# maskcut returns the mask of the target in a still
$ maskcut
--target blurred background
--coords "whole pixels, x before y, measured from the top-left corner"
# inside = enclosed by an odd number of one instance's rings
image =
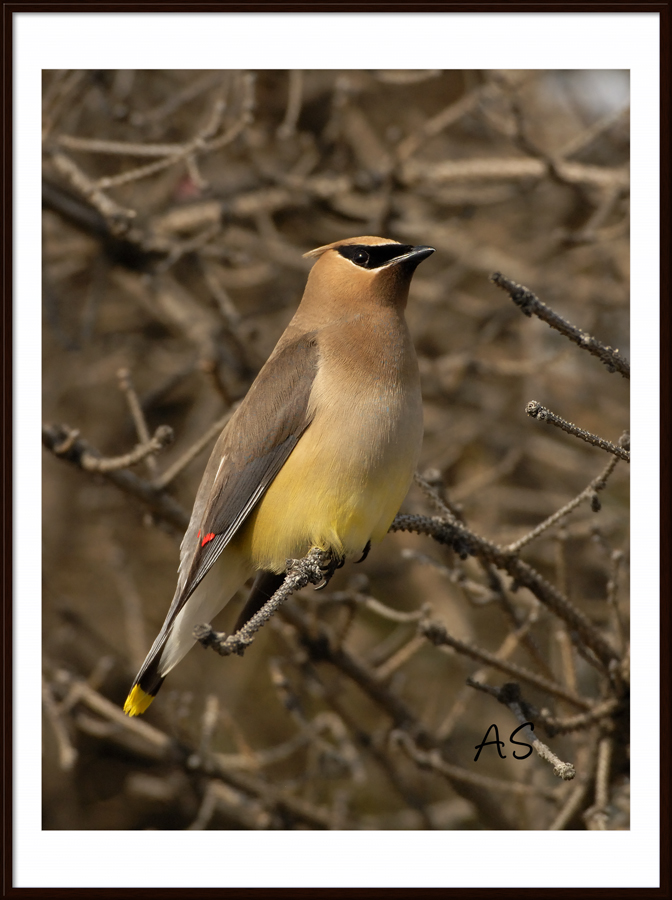
[[[163,620],[173,593],[183,526],[215,437],[211,429],[245,393],[298,305],[310,266],[302,253],[340,238],[369,234],[437,248],[414,276],[407,315],[422,373],[425,427],[420,473],[473,532],[501,546],[511,545],[582,493],[610,462],[607,453],[524,414],[530,400],[614,443],[628,427],[628,381],[535,318],[527,318],[488,278],[496,270],[524,285],[568,320],[629,357],[629,79],[626,71],[119,71],[44,72],[43,358],[45,443],[43,481],[44,829],[322,828],[439,829],[628,828],[626,691],[628,607],[628,470],[619,461],[596,502],[589,491],[573,511],[519,550],[522,558],[590,620],[619,656],[619,678],[599,666],[563,621],[504,573],[418,534],[392,533],[358,566],[347,564],[320,595],[307,588],[264,628],[244,657],[221,658],[196,646],[170,677],[144,718],[129,720],[120,713],[127,691]],[[565,720],[610,702],[609,713],[553,735],[534,731],[578,776],[562,783],[536,754],[515,761],[508,738],[519,723],[508,707],[464,684],[469,676],[494,687],[516,680],[534,713]],[[85,470],[80,443],[105,458],[122,457],[147,438],[136,423],[172,428],[175,442],[156,455],[108,475]],[[426,615],[481,654],[432,645],[417,629]],[[420,515],[438,514],[427,493],[414,485],[402,511]],[[506,759],[487,746],[475,764],[475,749],[496,722]],[[246,597],[241,593],[214,623],[230,630]],[[489,665],[486,652],[536,675],[536,681]]]

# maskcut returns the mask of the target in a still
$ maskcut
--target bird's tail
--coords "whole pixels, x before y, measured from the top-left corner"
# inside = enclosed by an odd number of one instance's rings
[[[127,715],[132,716],[138,715],[144,713],[151,703],[158,692],[165,678],[158,674],[158,657],[152,666],[133,685],[124,704],[124,711]]]
[[[157,694],[166,676],[181,660],[196,642],[193,633],[195,625],[210,622],[246,580],[250,572],[232,555],[225,552],[215,564],[207,582],[201,582],[182,606],[172,607],[165,622],[136,677],[124,705],[124,712],[131,717],[144,713]]]

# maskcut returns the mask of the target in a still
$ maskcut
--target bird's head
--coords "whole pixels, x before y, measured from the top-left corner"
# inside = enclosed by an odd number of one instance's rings
[[[392,306],[400,310],[405,308],[411,279],[417,265],[433,253],[435,249],[427,246],[415,246],[375,236],[364,236],[345,239],[322,246],[303,255],[308,258],[318,259],[308,278],[304,301],[317,301],[320,305],[336,303],[342,311],[353,307],[362,312],[368,304]]]

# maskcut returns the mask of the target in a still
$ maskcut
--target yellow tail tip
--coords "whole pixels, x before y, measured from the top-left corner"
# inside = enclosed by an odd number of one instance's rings
[[[127,698],[124,705],[124,712],[129,716],[135,716],[144,713],[152,702],[154,697],[142,690],[140,686],[137,684],[134,685]]]

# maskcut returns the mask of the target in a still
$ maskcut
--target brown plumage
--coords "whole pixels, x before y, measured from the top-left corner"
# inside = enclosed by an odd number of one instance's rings
[[[417,361],[403,315],[414,268],[434,250],[367,236],[336,242],[305,254],[316,259],[298,310],[240,406],[218,439],[206,468],[182,545],[177,589],[163,626],[138,675],[124,707],[130,716],[145,711],[169,671],[194,644],[193,626],[210,620],[254,572],[280,574],[289,558],[303,558],[314,545],[330,552],[335,560],[362,554],[369,544],[384,537],[410,485],[421,443],[422,411]],[[272,578],[258,579],[249,603],[258,607]],[[216,573],[202,581],[216,562]]]

